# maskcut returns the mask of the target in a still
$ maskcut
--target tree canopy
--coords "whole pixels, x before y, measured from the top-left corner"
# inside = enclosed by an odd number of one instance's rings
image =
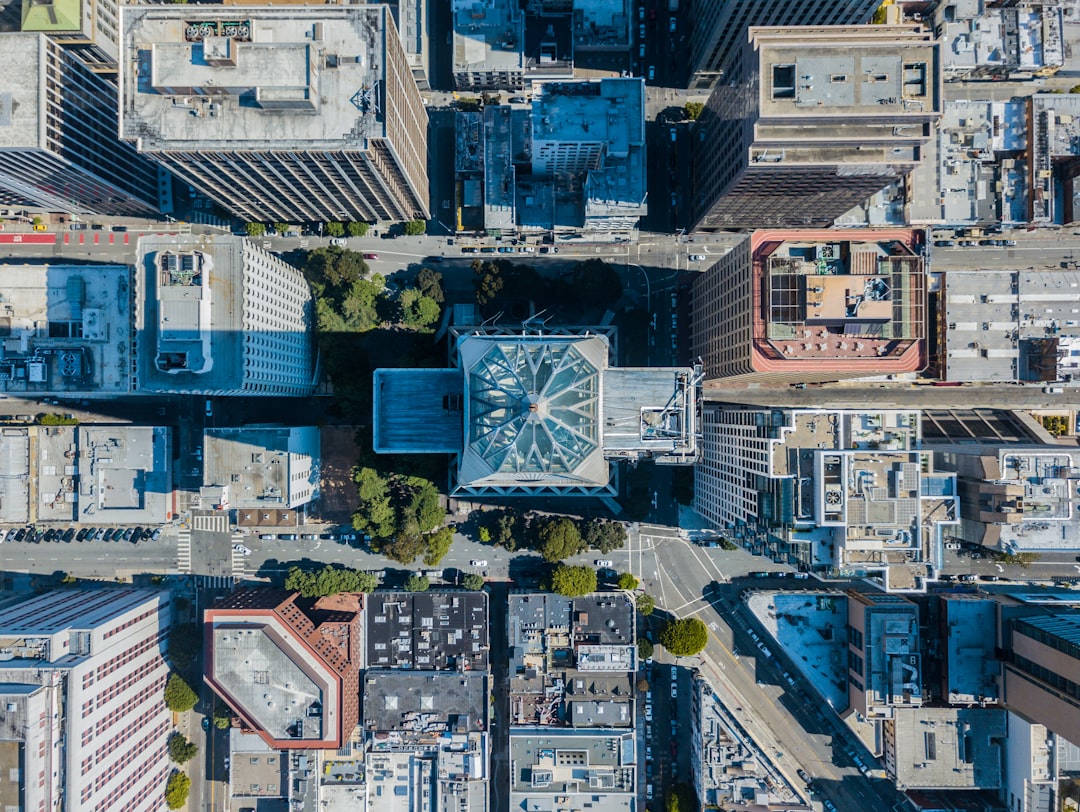
[[[425,221],[418,219],[407,221],[404,226],[404,233],[408,236],[417,236],[425,234],[427,230],[427,225]]]
[[[181,765],[186,763],[192,759],[197,755],[199,749],[197,745],[189,740],[180,732],[174,732],[169,737],[167,742],[169,757],[173,762]]]
[[[408,592],[424,592],[429,590],[430,586],[430,581],[426,576],[414,574],[409,576],[405,583],[405,590]]]
[[[231,713],[226,705],[219,702],[215,704],[212,715],[212,721],[215,727],[222,730],[228,729],[231,725]]]
[[[585,545],[602,553],[607,553],[624,547],[627,538],[625,529],[622,523],[605,519],[582,520],[579,525],[582,539]]]
[[[552,574],[551,587],[554,593],[568,597],[576,597],[595,592],[597,588],[597,573],[593,568],[585,566],[570,566],[561,564],[556,566]]]
[[[646,660],[653,656],[654,650],[653,644],[646,637],[639,637],[637,640],[638,655],[640,660]]]
[[[332,237],[342,237],[345,233],[345,227],[343,223],[335,221],[325,223],[326,233]]]
[[[168,679],[164,691],[164,700],[169,710],[176,712],[185,712],[194,708],[198,701],[198,695],[180,674],[173,672]]]
[[[679,619],[673,619],[667,622],[661,629],[659,635],[659,642],[672,654],[676,656],[692,656],[704,649],[708,641],[708,631],[704,622],[695,617]]]
[[[346,226],[349,237],[362,237],[366,235],[369,229],[369,223],[362,221],[350,222]]]
[[[483,576],[475,573],[466,573],[462,579],[462,586],[466,589],[476,591],[483,589],[485,582]]]
[[[627,590],[632,590],[636,588],[638,584],[638,580],[632,573],[624,572],[619,574],[617,584],[620,589]]]
[[[255,237],[260,237],[266,234],[266,225],[260,222],[249,222],[245,224],[245,231],[248,236]]]
[[[655,608],[655,601],[650,595],[642,593],[636,597],[635,602],[637,611],[644,616],[647,616],[652,614]]]
[[[169,809],[175,810],[184,807],[187,802],[191,782],[189,776],[185,773],[175,769],[170,775],[167,781],[165,792],[165,800]]]
[[[317,598],[345,592],[359,592],[370,593],[377,587],[377,577],[367,572],[328,564],[318,571],[305,570],[297,566],[290,568],[285,581],[285,588],[299,592],[304,598]]]
[[[453,529],[449,527],[441,527],[426,537],[426,549],[423,555],[424,564],[431,567],[438,566],[449,551],[453,541]]]
[[[704,109],[704,103],[695,101],[689,101],[683,106],[689,120],[697,120]]]
[[[535,529],[536,549],[547,562],[552,563],[561,561],[580,552],[583,546],[580,532],[574,521],[566,517],[551,517],[537,520]]]

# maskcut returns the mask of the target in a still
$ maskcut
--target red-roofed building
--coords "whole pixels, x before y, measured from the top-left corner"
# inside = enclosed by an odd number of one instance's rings
[[[281,589],[259,588],[237,591],[204,614],[204,633],[208,655],[204,679],[247,728],[260,735],[271,748],[339,748],[349,737],[359,721],[359,677],[364,651],[361,620],[362,595],[340,595],[313,601]]]
[[[756,231],[697,278],[693,288],[692,355],[702,357],[706,380],[789,383],[814,382],[921,371],[926,364],[925,325],[926,290],[924,265],[917,243],[918,231],[902,229]]]

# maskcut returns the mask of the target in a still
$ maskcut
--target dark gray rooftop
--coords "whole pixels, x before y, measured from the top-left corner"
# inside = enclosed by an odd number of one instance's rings
[[[445,732],[459,733],[480,732],[487,729],[488,686],[486,673],[474,672],[465,674],[457,673],[410,672],[394,669],[372,669],[365,674],[363,689],[364,730],[377,732],[400,731],[421,734],[440,735]]]
[[[429,670],[485,671],[488,667],[489,645],[489,624],[487,594],[480,592],[452,591],[434,591],[422,593],[392,592],[376,592],[369,596],[367,603],[368,665],[373,668],[395,668]]]

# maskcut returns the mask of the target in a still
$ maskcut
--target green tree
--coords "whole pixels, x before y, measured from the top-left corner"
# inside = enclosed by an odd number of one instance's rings
[[[696,799],[696,795],[691,785],[684,783],[679,783],[669,790],[666,801],[666,812],[691,812],[698,809],[698,805]]]
[[[369,229],[369,224],[366,222],[361,221],[357,222],[351,222],[347,224],[347,230],[350,237],[362,237],[366,235]]]
[[[258,222],[248,222],[245,226],[246,234],[251,237],[260,237],[266,235],[266,228],[265,224]]]
[[[197,754],[199,749],[195,743],[191,742],[180,732],[174,732],[169,736],[167,744],[170,759],[175,763],[182,765],[194,758]]]
[[[212,715],[212,722],[216,729],[223,730],[228,729],[231,725],[231,713],[226,705],[219,702],[214,707]]]
[[[704,649],[708,640],[708,630],[704,623],[696,617],[669,620],[661,629],[659,633],[659,641],[673,656],[692,656]]]
[[[466,573],[462,580],[462,586],[466,589],[476,591],[483,589],[485,583],[484,579],[481,575],[474,573]]]
[[[568,597],[577,597],[595,592],[597,588],[597,573],[593,568],[585,566],[570,566],[561,564],[556,566],[552,574],[551,586],[554,593]]]
[[[392,538],[384,541],[379,544],[378,552],[396,562],[407,565],[412,564],[418,556],[425,554],[427,550],[427,542],[426,537],[416,532],[408,530],[403,530],[397,532]]]
[[[187,673],[194,665],[202,649],[203,640],[201,624],[189,623],[173,627],[168,638],[168,653],[169,659],[174,668]]]
[[[39,416],[37,419],[38,425],[51,426],[70,426],[79,424],[79,420],[73,417],[67,417],[59,414],[47,413]]]
[[[391,502],[388,480],[381,476],[375,469],[365,467],[354,470],[353,478],[357,485],[359,503],[351,521],[354,529],[367,533],[378,539],[392,537],[395,527],[395,512]]]
[[[553,563],[561,561],[582,551],[582,541],[580,532],[574,521],[565,517],[552,517],[538,520],[536,532],[536,549],[546,561]],[[591,570],[593,574],[595,580],[595,571]]]
[[[605,519],[594,519],[579,521],[579,527],[583,543],[591,549],[595,549],[602,553],[607,553],[624,547],[627,538],[626,531],[622,523]]]
[[[480,526],[478,530],[478,540],[482,543],[490,543],[492,539],[492,536],[490,528],[486,526]]]
[[[627,590],[632,590],[636,588],[638,584],[638,580],[632,573],[624,572],[619,575],[617,584],[620,589]]]
[[[429,298],[440,304],[445,301],[445,295],[442,287],[443,275],[439,272],[423,266],[418,273],[415,284],[416,288]]]
[[[275,232],[279,235],[283,236],[290,230],[290,226],[288,223],[278,222],[273,225]]]
[[[515,538],[520,532],[521,516],[515,511],[506,507],[497,514],[493,530],[495,543],[512,552],[517,548]]]
[[[430,586],[430,581],[426,576],[413,574],[406,580],[404,589],[408,592],[425,592],[429,590]]]
[[[343,223],[335,221],[325,223],[325,227],[326,233],[330,236],[335,238],[344,236],[345,232],[345,227]]]
[[[427,225],[425,221],[417,219],[406,222],[404,226],[404,233],[408,236],[417,236],[425,234],[427,230]]]
[[[485,262],[476,259],[472,264],[474,286],[478,305],[482,308],[495,299],[501,292],[505,284],[503,273],[504,268],[502,263],[494,262]]]
[[[1041,554],[1034,552],[1022,552],[1013,554],[999,553],[994,555],[995,562],[1003,564],[1017,565],[1024,569],[1028,569],[1032,563],[1038,562],[1041,558]]]
[[[32,219],[32,225],[35,226],[42,225],[45,221],[39,216],[34,216]]]
[[[402,323],[412,327],[426,327],[437,322],[441,314],[441,308],[435,300],[422,294],[420,290],[413,288],[403,290],[399,299]]]
[[[704,109],[704,102],[689,101],[684,106],[684,110],[687,116],[691,120],[697,120]]]
[[[168,778],[165,790],[165,800],[169,809],[174,810],[184,807],[187,802],[191,782],[187,774],[179,770],[174,770]]]
[[[438,491],[432,482],[422,477],[402,477],[399,482],[406,495],[399,528],[403,526],[410,519],[414,519],[420,532],[425,533],[441,526],[446,515]]]
[[[450,549],[453,541],[453,529],[449,527],[442,527],[427,536],[427,547],[423,559],[425,565],[432,567],[438,566]]]
[[[370,593],[377,587],[377,577],[369,573],[336,565],[327,564],[321,570],[315,571],[305,570],[297,566],[292,567],[287,574],[285,582],[285,589],[299,592],[304,598],[315,598],[333,595],[343,592],[357,592]]]
[[[184,679],[180,674],[173,672],[168,679],[164,691],[164,700],[169,710],[180,713],[190,711],[198,703],[198,695]]]
[[[642,593],[637,596],[635,600],[636,610],[645,617],[652,614],[655,608],[655,601],[650,595]]]
[[[654,652],[654,646],[646,637],[639,637],[637,640],[638,655],[640,660],[646,660],[652,657]]]

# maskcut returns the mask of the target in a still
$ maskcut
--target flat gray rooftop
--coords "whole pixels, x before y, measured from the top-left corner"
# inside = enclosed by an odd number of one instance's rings
[[[334,679],[323,667],[305,655],[304,650],[280,621],[272,620],[266,623],[218,623],[213,630],[213,679],[233,700],[241,711],[273,739],[316,741],[336,735],[335,724],[324,721],[324,715],[331,715],[337,698],[330,690]]]
[[[633,731],[614,733],[609,732],[553,731],[530,728],[514,728],[510,734],[511,792],[511,806],[528,803],[520,808],[551,809],[549,805],[568,795],[588,795],[592,808],[610,812],[633,809],[636,798],[636,743]]]
[[[317,495],[319,490],[320,431],[316,426],[301,427],[207,428],[204,438],[204,486],[227,486],[230,506],[243,509],[256,509],[262,507],[288,507],[293,505],[293,493],[299,482]]]
[[[121,138],[138,139],[140,149],[364,149],[368,138],[386,136],[382,85],[387,70],[385,40],[396,33],[385,6],[291,6],[283,7],[206,7],[132,6],[123,8]]]
[[[368,596],[365,609],[368,644],[367,663],[372,668],[398,668],[428,670],[486,670],[489,656],[489,620],[486,593],[459,591],[413,593],[377,591]]]
[[[994,701],[998,700],[997,674],[998,666],[994,653],[996,638],[996,602],[985,598],[960,594],[944,596],[943,601],[946,629],[947,652],[946,669],[948,700],[954,703],[977,703],[983,699]]]
[[[39,148],[44,146],[44,132],[41,121],[45,106],[43,100],[45,86],[46,50],[49,42],[44,33],[12,32],[3,34],[4,67],[3,80],[0,84],[0,149],[16,149]]]
[[[457,453],[462,450],[464,426],[463,403],[464,377],[459,369],[377,369],[374,375],[374,446],[376,451],[384,453]]]
[[[917,708],[898,713],[891,723],[895,729],[896,784],[899,789],[999,789],[1002,781],[1002,768],[1005,761],[1006,715],[1005,709],[975,708]]]
[[[437,737],[445,733],[459,733],[479,732],[487,729],[487,709],[489,701],[487,674],[482,672],[460,673],[406,671],[394,669],[369,669],[364,676],[363,695],[364,729],[368,731],[397,731],[417,734],[426,737]]]
[[[91,424],[78,427],[78,456],[79,487],[77,520],[84,523],[157,524],[167,522],[172,513],[171,454],[170,428],[126,425],[110,426],[96,426]]]

